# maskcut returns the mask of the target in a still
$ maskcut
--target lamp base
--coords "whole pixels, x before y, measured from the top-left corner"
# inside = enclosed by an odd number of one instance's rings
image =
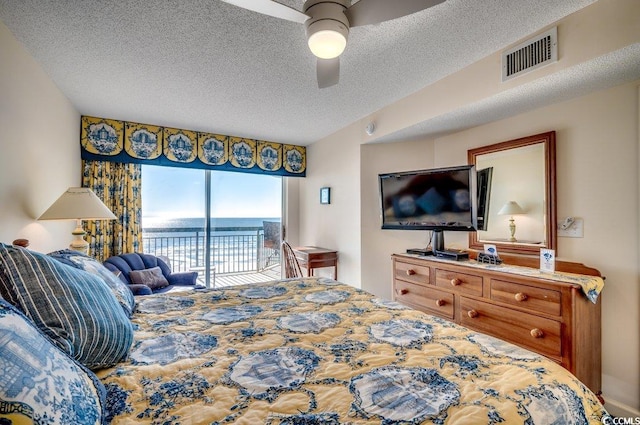
[[[516,242],[517,240],[515,237],[516,226],[513,218],[512,216],[509,220],[510,237],[509,240],[511,242]]]
[[[73,230],[72,234],[74,238],[69,246],[69,249],[75,251],[88,255],[89,243],[83,239],[86,234],[86,232],[82,229],[80,220],[78,220],[77,228]]]

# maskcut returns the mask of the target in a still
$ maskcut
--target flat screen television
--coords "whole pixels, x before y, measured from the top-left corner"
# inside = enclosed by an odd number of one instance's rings
[[[477,174],[473,164],[453,167],[441,168],[404,172],[379,174],[379,184],[382,218],[382,229],[421,230],[431,230],[439,233],[443,231],[475,231],[477,227]]]

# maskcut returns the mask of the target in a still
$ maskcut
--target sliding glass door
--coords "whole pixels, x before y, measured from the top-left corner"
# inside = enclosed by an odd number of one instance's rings
[[[173,271],[188,271],[201,268],[204,263],[205,231],[205,172],[202,170],[142,165],[142,207],[143,251],[150,254],[166,256]]]
[[[235,276],[235,282],[242,283],[241,275],[261,273],[279,267],[280,259],[279,255],[282,202],[282,182],[280,177],[264,175],[151,166],[143,166],[142,172],[143,238],[145,251],[170,258],[172,270],[198,270],[200,283],[211,287],[216,286],[216,279],[221,283],[227,276]]]
[[[218,273],[223,274],[232,274],[250,271],[261,271],[279,261],[279,256],[274,256],[274,251],[278,252],[280,243],[275,241],[274,237],[280,238],[279,231],[274,234],[273,223],[280,227],[282,204],[280,177],[262,175],[211,171],[210,199],[212,232],[212,259]]]

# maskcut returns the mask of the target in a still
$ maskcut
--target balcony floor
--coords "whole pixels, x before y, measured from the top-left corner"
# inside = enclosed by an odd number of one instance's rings
[[[239,285],[264,282],[280,279],[281,277],[281,269],[279,265],[274,265],[260,272],[248,272],[236,273],[216,274],[215,281],[215,288],[219,288]],[[200,284],[204,284],[204,278],[199,276],[198,281]]]

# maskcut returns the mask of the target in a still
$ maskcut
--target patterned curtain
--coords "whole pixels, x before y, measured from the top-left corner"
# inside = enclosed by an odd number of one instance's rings
[[[105,161],[192,168],[210,170],[244,172],[295,177],[306,177],[306,147],[252,139],[137,123],[96,117],[82,116],[80,144],[81,148],[81,159],[88,161]]]
[[[131,252],[140,252],[142,248],[141,203],[141,164],[83,160],[83,175],[82,186],[92,189],[96,194],[116,216],[117,220],[94,220],[85,222],[86,239],[89,244],[89,253],[100,262],[111,256]]]

